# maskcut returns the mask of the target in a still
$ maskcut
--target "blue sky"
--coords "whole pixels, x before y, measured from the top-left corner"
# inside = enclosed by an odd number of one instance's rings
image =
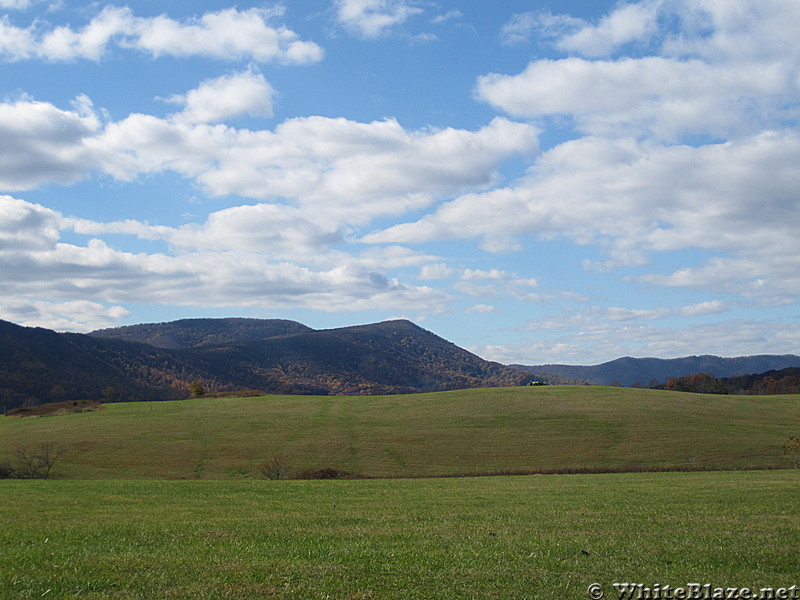
[[[643,0],[638,2],[568,1],[301,0],[294,2],[103,2],[0,0],[0,318],[24,325],[83,332],[103,327],[195,317],[237,316],[294,319],[321,329],[404,317],[488,359],[509,363],[594,364],[622,356],[738,355],[800,352],[800,137],[797,124],[800,107],[800,4],[793,0]]]

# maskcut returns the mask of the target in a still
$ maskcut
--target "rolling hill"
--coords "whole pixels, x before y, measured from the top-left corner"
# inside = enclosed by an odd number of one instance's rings
[[[719,396],[657,390],[587,386],[525,386],[383,396],[270,396],[239,398],[207,398],[166,402],[108,404],[100,411],[30,419],[0,418],[0,459],[18,445],[51,441],[67,447],[58,475],[71,478],[223,478],[258,477],[260,464],[275,456],[285,457],[294,473],[330,469],[373,476],[433,476],[481,473],[659,469],[667,468],[724,469],[791,466],[781,458],[782,445],[790,435],[798,435],[800,396]]]
[[[245,319],[198,319],[104,330],[89,335],[57,333],[39,328],[28,328],[0,321],[0,402],[7,409],[24,404],[82,399],[147,400],[186,398],[192,381],[202,380],[208,392],[221,392],[250,388],[269,393],[311,394],[370,394],[405,393],[503,385],[521,385],[533,378],[529,373],[485,360],[405,320],[327,330],[314,330],[293,321]]]

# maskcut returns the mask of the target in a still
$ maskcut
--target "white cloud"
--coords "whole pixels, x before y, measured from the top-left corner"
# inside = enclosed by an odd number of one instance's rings
[[[797,115],[798,65],[743,63],[725,65],[711,64],[698,60],[677,60],[658,57],[613,61],[589,61],[578,58],[534,61],[521,74],[512,76],[492,74],[479,78],[475,92],[479,98],[515,116],[532,117],[568,115],[580,131],[593,135],[612,136],[644,136],[673,142],[687,135],[707,134],[718,138],[755,132],[769,125]]]
[[[459,20],[463,18],[463,14],[460,10],[454,9],[456,10],[451,10],[443,14],[437,16],[432,19],[432,23],[441,24],[453,20]]]
[[[25,10],[31,5],[31,0],[0,0],[0,8],[4,9],[15,10]]]
[[[337,0],[336,5],[338,19],[344,28],[353,33],[365,38],[376,38],[380,37],[396,26],[401,25],[414,15],[424,12],[409,0]]]
[[[10,196],[0,195],[0,251],[13,250],[27,251],[51,247],[59,238],[60,216],[56,212],[42,206],[30,203]]]
[[[645,41],[656,33],[657,25],[658,9],[663,2],[659,0],[628,4],[622,3],[611,13],[603,17],[597,25],[586,24],[576,31],[564,34],[557,42],[557,48],[567,52],[576,52],[586,56],[606,56],[621,46],[633,42]]]
[[[610,266],[622,264],[646,265],[648,253],[700,248],[723,255],[703,270],[685,269],[666,280],[651,275],[647,281],[675,285],[698,285],[713,288],[728,280],[725,290],[758,295],[768,294],[772,290],[800,293],[800,287],[791,270],[800,267],[795,257],[800,256],[800,243],[795,233],[800,225],[800,208],[795,191],[800,188],[800,171],[793,167],[800,161],[800,137],[790,133],[760,135],[736,142],[699,147],[642,145],[628,140],[616,141],[588,138],[565,143],[545,153],[525,178],[512,186],[481,193],[469,193],[445,204],[416,222],[397,225],[369,236],[368,242],[417,243],[434,240],[477,237],[491,240],[533,233],[546,240],[564,236],[580,244],[598,244],[609,255]],[[770,283],[754,288],[753,282],[763,279]]]
[[[182,113],[172,116],[173,120],[191,124],[220,122],[243,115],[271,117],[273,113],[273,102],[274,90],[261,73],[251,70],[202,82],[199,87],[183,95],[172,96],[167,100],[186,105]]]
[[[165,55],[182,56],[208,56],[221,59],[251,59],[257,61],[301,64],[319,61],[322,57],[322,49],[315,43],[301,41],[296,33],[284,27],[274,27],[268,24],[274,17],[282,14],[282,10],[253,8],[248,10],[224,9],[217,12],[207,13],[186,23],[180,23],[163,16],[143,21],[139,24],[136,38],[131,42],[134,47],[149,51],[155,56]]]
[[[629,321],[654,320],[675,317],[691,317],[722,313],[728,310],[722,301],[714,300],[687,306],[649,309],[633,309],[621,307],[609,307],[600,318],[616,322],[623,321]]]
[[[565,15],[554,15],[548,11],[530,11],[532,12],[518,13],[514,14],[511,19],[501,30],[501,38],[504,44],[511,45],[521,44],[529,41],[534,34],[543,39],[556,38],[561,38],[569,32],[573,32],[587,26],[586,21]]]
[[[714,0],[646,0],[638,3],[622,4],[595,25],[541,13],[518,15],[506,26],[512,40],[537,27],[551,33],[560,49],[591,57],[604,57],[628,41],[642,41],[653,54],[639,58],[592,60],[574,57],[532,61],[522,73],[511,75],[493,73],[479,78],[475,96],[512,115],[534,118],[568,116],[581,133],[606,136],[640,136],[673,142],[687,136],[707,135],[719,138],[751,134],[779,123],[796,122],[800,111],[800,52],[792,26],[800,17],[800,5],[790,0],[718,2]],[[677,34],[668,27],[677,21],[682,28]]]
[[[456,271],[455,269],[441,262],[437,263],[423,265],[417,278],[423,281],[430,280],[439,280],[446,279],[452,276]]]
[[[257,199],[286,199],[313,208],[319,222],[365,224],[378,215],[396,215],[428,205],[435,197],[486,187],[493,183],[499,164],[510,156],[537,152],[538,129],[498,117],[478,132],[454,129],[406,131],[394,119],[367,123],[320,117],[295,118],[281,123],[272,131],[233,128],[212,122],[246,113],[265,114],[271,109],[271,88],[261,75],[252,70],[205,82],[185,95],[173,99],[185,102],[185,110],[166,119],[135,113],[120,121],[101,123],[87,98],[79,98],[73,111],[64,111],[50,104],[26,99],[0,105],[0,134],[5,142],[0,151],[0,189],[19,190],[54,182],[65,183],[81,180],[96,170],[127,182],[141,175],[169,171],[194,179],[213,196],[234,194]]]
[[[537,129],[498,118],[477,132],[453,130],[407,132],[394,120],[366,123],[319,117],[298,118],[283,122],[273,131],[236,130],[224,126],[194,125],[167,121],[144,115],[132,115],[122,121],[110,124],[102,134],[93,140],[93,146],[103,158],[103,169],[122,180],[131,179],[141,174],[171,170],[195,179],[212,195],[236,194],[256,199],[289,198],[316,211],[316,218],[335,223],[366,224],[377,215],[395,215],[426,206],[437,196],[489,185],[500,162],[515,154],[533,152],[537,145]]]
[[[39,299],[49,298],[56,313],[48,323],[52,324],[71,315],[73,329],[78,327],[81,311],[85,313],[84,329],[97,318],[114,319],[124,316],[118,305],[137,302],[170,304],[181,306],[200,305],[208,307],[304,308],[329,312],[359,310],[412,310],[430,313],[440,312],[451,298],[446,293],[424,286],[413,286],[388,277],[383,272],[369,269],[376,262],[371,258],[364,261],[342,253],[336,263],[317,269],[284,259],[276,259],[269,247],[225,251],[218,249],[181,252],[175,255],[121,252],[96,237],[84,245],[61,242],[59,232],[66,229],[87,232],[90,228],[87,222],[68,218],[38,205],[3,196],[0,201],[0,296],[14,299],[3,304],[9,314],[19,316],[22,306],[44,306]],[[384,254],[409,263],[411,256],[400,257],[398,249]],[[112,308],[77,303],[87,298]],[[133,231],[134,224],[129,222],[119,230]],[[42,323],[40,316],[30,318],[30,322]]]
[[[533,36],[550,42],[556,48],[564,52],[594,58],[608,56],[633,43],[638,52],[647,51],[668,56],[698,57],[712,61],[740,58],[761,60],[798,55],[795,24],[800,16],[800,6],[793,0],[733,0],[722,2],[715,0],[642,0],[638,2],[621,2],[609,13],[601,17],[594,23],[567,15],[557,15],[544,11],[516,13],[502,29],[504,43],[518,43],[527,41]]]
[[[106,306],[100,303],[80,300],[64,302],[55,302],[38,300],[18,299],[0,299],[0,318],[23,326],[42,327],[59,331],[66,331],[86,333],[97,329],[116,326],[119,322],[130,314],[128,310],[120,306]]]
[[[27,28],[15,27],[6,17],[0,18],[0,58],[11,61],[40,58],[53,61],[86,59],[98,61],[104,57],[111,47],[129,48],[147,52],[154,56],[202,56],[225,60],[249,60],[290,64],[302,64],[320,61],[324,52],[316,43],[300,40],[297,34],[283,26],[272,26],[271,21],[283,14],[283,9],[250,9],[241,11],[229,9],[206,13],[199,17],[180,22],[163,15],[155,18],[136,17],[130,8],[107,6],[84,27],[77,30],[67,26],[50,27],[37,23]]]
[[[588,55],[601,55],[632,41],[650,41],[642,47],[669,49],[670,55],[612,60],[563,59],[534,61],[519,75],[491,74],[478,79],[476,96],[513,115],[534,119],[568,117],[575,126],[577,138],[557,145],[542,154],[519,181],[500,189],[468,193],[442,204],[415,222],[395,225],[366,237],[367,242],[412,244],[447,239],[480,239],[482,248],[495,253],[521,248],[526,235],[534,235],[543,240],[566,238],[578,244],[598,246],[606,261],[584,261],[585,267],[606,270],[623,265],[647,268],[652,253],[702,249],[712,256],[703,265],[688,265],[671,273],[648,273],[628,279],[657,285],[693,287],[729,293],[779,305],[800,294],[800,246],[794,233],[800,225],[800,209],[796,190],[800,188],[800,138],[796,133],[800,104],[800,55],[785,23],[797,22],[800,5],[782,0],[690,3],[677,0],[623,4],[595,25],[541,13],[518,14],[505,30],[509,42],[542,28],[565,48]],[[680,35],[664,28],[664,23],[678,20],[683,28]],[[724,140],[716,143],[697,144],[697,138]],[[751,41],[770,38],[763,49]],[[781,52],[772,39],[780,39],[786,50]]]
[[[523,278],[514,273],[494,268],[489,270],[471,269],[467,268],[462,270],[457,281],[453,286],[457,291],[472,297],[485,297],[508,296],[518,300],[539,302],[544,298],[540,295],[529,290],[538,286],[538,281],[534,278]]]
[[[4,140],[0,146],[0,189],[13,190],[27,189],[50,182],[68,183],[80,180],[96,163],[96,156],[87,144],[87,140],[97,134],[100,126],[96,116],[75,111],[61,110],[48,103],[25,100],[0,104],[0,139]]]
[[[668,17],[674,17],[679,20],[682,31],[679,35],[666,35],[661,49],[664,54],[675,56],[698,56],[713,62],[733,60],[768,62],[785,60],[796,61],[800,55],[795,25],[800,17],[800,5],[793,0],[734,0],[727,2],[712,0],[662,0],[662,9]]]
[[[85,27],[79,31],[75,31],[66,26],[57,27],[44,34],[40,41],[32,43],[29,52],[54,61],[81,58],[97,61],[102,58],[111,40],[125,35],[135,28],[136,20],[129,8],[106,7]]]
[[[125,179],[170,170],[195,179],[216,194],[243,193],[265,198],[262,202],[213,211],[204,222],[172,227],[129,220],[105,223],[65,216],[39,205],[6,196],[0,198],[0,295],[31,304],[45,298],[60,304],[90,299],[99,306],[64,305],[44,320],[41,310],[27,322],[74,330],[94,329],[121,314],[105,308],[134,302],[221,307],[298,308],[327,311],[386,310],[424,314],[442,312],[453,297],[446,292],[389,278],[389,270],[426,265],[438,259],[396,246],[366,248],[362,256],[352,255],[353,230],[379,216],[394,215],[429,204],[436,196],[489,186],[500,162],[513,154],[535,152],[538,132],[534,127],[499,119],[475,132],[454,129],[407,131],[391,120],[371,123],[316,117],[287,121],[272,131],[238,130],[224,125],[199,122],[226,118],[255,107],[266,109],[267,83],[253,70],[207,82],[181,98],[186,110],[164,119],[138,114],[116,122],[100,122],[88,98],[77,98],[71,111],[28,99],[0,105],[0,127],[6,144],[0,157],[0,181],[4,187],[18,189],[52,182],[80,180],[94,171]],[[113,233],[166,242],[170,253],[136,253],[119,251],[100,238]],[[62,231],[93,237],[85,245],[61,241]],[[224,100],[234,89],[247,91],[217,105],[208,100],[212,89]]]

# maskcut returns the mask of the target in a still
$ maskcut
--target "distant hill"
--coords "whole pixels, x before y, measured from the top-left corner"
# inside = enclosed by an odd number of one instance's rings
[[[644,387],[650,387],[653,383],[662,384],[669,378],[701,373],[706,373],[718,378],[754,374],[791,367],[800,367],[800,356],[792,355],[760,355],[730,358],[726,358],[710,355],[702,355],[674,359],[640,358],[625,357],[597,365],[589,366],[577,366],[558,364],[550,364],[531,366],[511,365],[542,376],[553,375],[599,385],[610,385],[617,383],[623,386],[631,386],[637,384]]]
[[[268,393],[314,394],[388,394],[525,384],[534,377],[526,372],[483,359],[408,321],[400,320],[361,326],[317,331],[292,321],[245,319],[194,319],[174,322],[108,329],[89,334],[61,334],[38,328],[26,328],[0,320],[0,402],[7,409],[26,404],[85,399],[126,400],[132,401],[189,397],[190,383],[201,379],[209,392],[255,389]]]
[[[663,385],[658,385],[659,389],[687,392],[727,394],[800,394],[800,367],[788,367],[780,370],[771,370],[763,373],[717,378],[705,373],[700,373],[668,379]]]

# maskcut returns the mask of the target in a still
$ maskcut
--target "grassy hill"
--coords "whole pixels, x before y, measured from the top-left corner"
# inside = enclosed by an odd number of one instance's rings
[[[715,469],[787,466],[781,459],[781,446],[790,435],[800,435],[800,395],[765,396],[724,396],[623,388],[579,386],[538,387],[492,388],[408,395],[344,397],[282,396],[110,404],[102,411],[51,417],[0,420],[0,458],[20,445],[52,441],[69,447],[54,475],[72,478],[190,478],[221,479],[257,477],[259,464],[272,457],[283,454],[296,472],[328,468],[374,476],[427,476],[493,472],[686,467]]]

